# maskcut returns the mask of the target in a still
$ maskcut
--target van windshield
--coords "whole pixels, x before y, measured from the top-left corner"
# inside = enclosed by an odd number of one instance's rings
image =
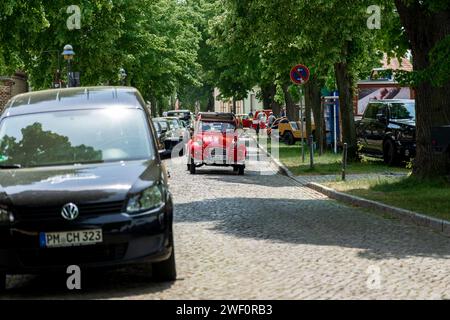
[[[56,165],[63,165],[145,159],[153,157],[154,152],[144,112],[137,109],[95,109],[93,110],[79,110],[52,112],[14,116],[3,119],[0,125],[0,167],[32,167]]]
[[[415,104],[413,103],[393,103],[391,104],[390,113],[390,117],[391,119],[400,120],[407,119],[411,120],[415,120]]]

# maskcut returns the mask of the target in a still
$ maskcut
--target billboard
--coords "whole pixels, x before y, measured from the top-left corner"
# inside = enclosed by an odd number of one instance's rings
[[[355,114],[359,116],[364,113],[370,100],[398,99],[413,99],[414,97],[412,88],[406,87],[401,87],[397,85],[391,84],[383,84],[358,84],[358,99]]]

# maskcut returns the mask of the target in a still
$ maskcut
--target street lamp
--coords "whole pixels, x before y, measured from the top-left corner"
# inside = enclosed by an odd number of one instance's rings
[[[119,71],[119,78],[121,82],[121,85],[124,86],[125,84],[125,80],[127,76],[127,74],[125,70],[126,69],[120,68]]]
[[[63,57],[64,55],[64,61],[65,59],[68,63],[68,82],[67,87],[71,87],[71,60],[72,60],[75,53],[73,50],[73,47],[70,45],[68,44],[64,46],[64,50],[62,53]]]

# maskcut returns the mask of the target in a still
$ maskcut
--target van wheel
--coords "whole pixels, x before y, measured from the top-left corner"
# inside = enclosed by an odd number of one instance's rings
[[[190,163],[189,168],[190,174],[195,174],[196,172],[196,167],[193,159],[191,159],[191,165]]]
[[[0,272],[0,292],[2,292],[6,290],[6,278],[7,276],[5,272]]]
[[[167,260],[155,263],[152,264],[152,277],[154,281],[161,282],[175,281],[177,276],[176,271],[175,253],[173,237],[173,233],[171,231],[171,237],[170,241],[172,244],[172,251],[170,256]]]
[[[386,140],[383,145],[383,158],[386,165],[392,166],[396,165],[398,163],[398,159],[396,153],[396,148],[394,142],[391,140]]]
[[[295,140],[293,135],[292,132],[286,132],[284,135],[284,140],[287,145],[293,145],[295,144]]]

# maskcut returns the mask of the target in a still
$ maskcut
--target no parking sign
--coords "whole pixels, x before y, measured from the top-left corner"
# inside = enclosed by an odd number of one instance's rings
[[[309,68],[301,64],[298,65],[291,69],[290,75],[291,81],[295,84],[301,85],[306,83],[309,81],[310,77],[310,72]]]

